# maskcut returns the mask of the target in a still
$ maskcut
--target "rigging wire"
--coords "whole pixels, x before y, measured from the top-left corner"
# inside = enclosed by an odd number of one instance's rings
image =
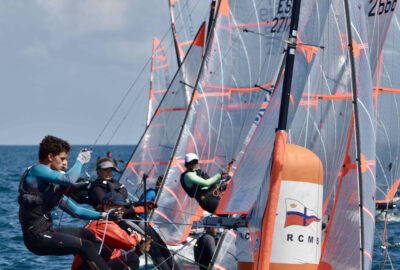
[[[392,270],[394,270],[393,264],[389,252],[388,233],[387,235],[388,229],[387,231],[388,219],[388,212],[386,209],[385,213],[384,230],[383,236],[382,237],[378,230],[376,230],[376,232],[378,236],[381,240],[381,247],[385,252],[385,256],[383,264],[381,268],[382,270],[385,268],[386,262],[388,259]]]
[[[100,133],[99,134],[92,146],[96,145],[99,139],[105,131],[108,126],[109,125],[124,101],[131,91],[136,84],[139,78],[141,78],[143,73],[150,62],[153,56],[151,55],[146,62],[139,73],[135,80],[130,87],[119,103]],[[109,140],[107,141],[106,146],[108,146],[111,142],[125,121],[132,110],[134,106],[139,99],[137,97],[142,93],[138,91],[137,95],[134,98],[134,100],[128,108],[127,112],[117,126],[111,136]],[[161,42],[164,42],[167,38],[171,31],[169,28],[164,34],[162,38],[161,37]],[[200,2],[200,0],[198,0],[194,6],[190,11],[189,14],[193,13]],[[171,40],[166,48],[166,52],[171,48],[173,44],[173,40]],[[176,17],[178,20],[182,13],[180,11]],[[183,7],[185,8],[189,5],[187,1]]]

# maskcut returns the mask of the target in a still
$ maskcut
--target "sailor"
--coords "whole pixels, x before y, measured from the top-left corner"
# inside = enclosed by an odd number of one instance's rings
[[[116,166],[112,159],[108,158],[99,158],[97,161],[97,170],[96,168],[97,175],[97,179],[93,181],[85,178],[80,178],[77,182],[81,183],[90,182],[87,189],[75,189],[70,192],[70,196],[79,203],[84,203],[88,204],[92,206],[97,210],[101,209],[101,203],[104,196],[109,192],[115,192],[119,193],[125,197],[123,198],[128,198],[128,193],[124,185],[112,178],[113,174],[113,171],[116,171]],[[144,205],[141,201],[136,203],[132,203],[126,206],[123,218],[134,218],[137,213],[144,213]],[[149,206],[151,209],[154,205],[149,202]]]
[[[103,220],[98,221],[94,220],[87,225],[87,229],[93,232],[97,239],[101,241],[104,239],[104,243],[100,246],[101,250],[99,252],[107,263],[109,268],[113,270],[130,268],[131,269],[139,269],[139,256],[144,253],[149,251],[152,241],[150,238],[144,241],[144,236],[132,231],[128,233],[120,227],[119,223],[124,222],[120,220],[113,221]],[[122,214],[126,206],[129,204],[121,194],[116,192],[108,192],[103,198],[101,205],[101,211],[108,212],[113,209],[118,209],[121,214]],[[78,254],[76,255],[71,268],[72,270],[87,269],[87,265]]]
[[[163,178],[163,176],[162,175],[157,178],[156,186],[147,189],[145,195],[146,193],[146,205],[150,205],[149,209],[150,208],[156,208],[155,201],[156,198],[159,190],[161,186]],[[144,201],[144,194],[142,194],[142,195],[139,199],[139,201]],[[145,218],[145,214],[140,214],[140,215],[143,219]]]
[[[214,254],[218,241],[219,237],[217,235],[218,230],[214,227],[209,227],[203,235],[199,237],[194,246],[194,253],[195,261],[199,264],[200,270],[207,270],[210,262]]]
[[[120,183],[112,178],[112,173],[115,168],[115,164],[110,158],[101,158],[97,160],[97,179],[91,182],[91,185],[87,193],[87,198],[82,200],[78,197],[84,195],[82,193],[73,191],[71,195],[73,198],[77,197],[77,202],[84,202],[92,206],[100,212],[102,208],[101,203],[105,195],[110,192],[116,192],[122,195],[123,197],[129,204],[126,205],[124,210],[123,219],[131,219],[130,225],[130,229],[138,230],[139,229],[144,233],[145,228],[147,227],[147,234],[153,239],[154,243],[151,247],[149,253],[154,263],[160,269],[166,270],[173,269],[176,264],[172,256],[164,242],[154,229],[150,226],[145,226],[145,223],[139,215],[140,214],[144,213],[144,202],[133,202],[128,200],[128,192],[123,184]],[[152,202],[147,203],[149,208],[154,208],[155,206]],[[134,227],[131,225],[137,225]]]
[[[221,177],[227,175],[225,169],[211,177],[209,177],[207,173],[204,172],[199,169],[199,160],[198,156],[194,153],[188,153],[185,157],[185,163],[186,171],[181,174],[180,181],[183,188],[189,196],[196,199],[201,207],[205,210],[211,213],[214,213],[218,205],[221,198],[219,195],[219,187],[217,184]],[[216,195],[216,190],[218,191]]]
[[[51,212],[54,208],[58,206],[70,214],[85,219],[98,219],[107,217],[106,213],[101,213],[79,207],[70,199],[64,195],[65,190],[71,187],[77,187],[83,184],[75,184],[75,180],[79,177],[83,164],[88,163],[91,156],[91,152],[84,149],[79,153],[76,162],[65,174],[60,171],[67,166],[68,160],[68,156],[71,146],[65,141],[59,138],[49,135],[44,138],[40,144],[39,149],[39,158],[40,164],[34,165],[28,168],[25,172],[20,182],[18,195],[19,209],[19,218],[23,234],[24,243],[31,252],[37,255],[57,255],[78,254],[82,256],[89,266],[95,269],[108,269],[107,265],[97,253],[95,246],[95,237],[89,230],[81,228],[69,227],[63,227],[53,228]],[[109,220],[114,218],[119,214],[115,211],[109,214]]]
[[[124,185],[119,184],[116,180],[112,178],[114,170],[115,172],[117,168],[113,159],[105,157],[98,159],[96,164],[97,180],[93,181],[90,189],[89,190],[89,198],[90,196],[89,204],[93,206],[96,209],[101,208],[101,203],[104,196],[109,192],[113,191],[122,194],[126,198],[128,195],[127,191],[124,187]],[[125,215],[128,213],[125,211]]]

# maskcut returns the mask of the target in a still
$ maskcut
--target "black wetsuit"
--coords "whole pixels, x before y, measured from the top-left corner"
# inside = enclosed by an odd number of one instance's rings
[[[108,269],[107,265],[97,253],[95,246],[95,237],[89,230],[82,228],[69,227],[57,228],[53,228],[53,224],[51,215],[51,211],[61,203],[68,208],[69,213],[82,208],[77,208],[72,202],[63,198],[65,188],[72,183],[71,175],[76,175],[76,172],[70,172],[76,170],[80,172],[81,165],[79,161],[77,166],[73,166],[70,171],[65,175],[51,169],[45,165],[36,165],[26,171],[23,176],[20,183],[18,197],[18,201],[20,205],[19,212],[19,218],[21,225],[25,245],[31,252],[37,255],[60,255],[77,254],[81,255],[83,259],[89,263],[93,269]],[[83,212],[83,216],[99,217],[99,214],[93,211],[87,210]],[[65,184],[64,188],[61,184]]]
[[[218,238],[208,233],[204,233],[197,241],[194,247],[194,253],[195,261],[200,264],[200,270],[207,270],[207,268],[212,258],[215,251],[218,240]]]
[[[160,269],[166,270],[173,269],[178,269],[172,255],[167,247],[161,238],[157,233],[151,226],[147,226],[147,235],[151,237],[153,240],[149,253],[155,265]],[[126,198],[128,197],[128,193],[125,187],[113,179],[107,180],[96,179],[92,184],[88,192],[88,199],[87,203],[97,208],[105,194],[112,191],[117,192],[121,194]],[[137,221],[143,219],[135,213],[133,206],[129,206],[124,212],[123,218],[135,220],[133,222],[141,228],[143,233],[145,229],[145,221]],[[71,195],[72,197],[80,196],[76,193]],[[126,230],[129,226],[121,227]]]

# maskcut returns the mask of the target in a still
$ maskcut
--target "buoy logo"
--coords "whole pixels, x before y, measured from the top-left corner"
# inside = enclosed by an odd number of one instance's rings
[[[287,198],[286,201],[286,218],[284,227],[292,226],[296,225],[305,227],[310,225],[313,222],[319,222],[321,219],[317,217],[317,215],[315,211],[309,209],[303,205],[303,204],[296,200]]]

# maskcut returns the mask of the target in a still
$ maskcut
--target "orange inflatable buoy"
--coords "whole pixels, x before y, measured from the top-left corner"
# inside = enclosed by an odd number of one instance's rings
[[[273,238],[270,261],[270,269],[275,270],[317,270],[320,258],[321,247],[322,212],[323,198],[323,166],[318,156],[308,149],[296,145],[286,144],[285,153],[278,205],[274,228]]]

